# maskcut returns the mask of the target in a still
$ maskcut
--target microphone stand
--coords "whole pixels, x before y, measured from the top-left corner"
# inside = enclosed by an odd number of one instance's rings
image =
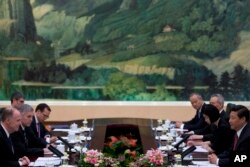
[[[57,155],[59,157],[65,156],[64,155],[64,154],[56,148],[54,146],[50,145],[49,145],[48,149],[53,153]]]
[[[79,151],[75,149],[73,145],[72,145],[67,141],[61,137],[59,136],[56,137],[61,141],[69,148],[69,152],[71,153],[71,149],[73,149],[77,152]]]
[[[177,151],[181,143],[186,142],[190,135],[186,134],[187,135],[183,135],[185,136],[173,146],[176,148]]]

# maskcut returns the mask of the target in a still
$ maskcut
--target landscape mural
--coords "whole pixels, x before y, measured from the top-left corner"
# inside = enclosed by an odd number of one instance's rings
[[[244,0],[0,0],[0,100],[8,100],[12,92],[17,90],[22,92],[28,100],[45,99],[90,100],[169,101],[178,101],[187,100],[190,93],[195,91],[201,93],[206,100],[213,93],[221,93],[228,100],[245,101],[250,100],[250,71],[250,0]]]

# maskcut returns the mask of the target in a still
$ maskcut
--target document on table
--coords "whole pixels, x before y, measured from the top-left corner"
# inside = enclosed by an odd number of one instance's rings
[[[190,167],[196,166],[194,167],[200,166],[213,167],[219,167],[217,165],[213,164],[212,164],[208,161],[193,161],[191,162],[195,165],[187,165]]]
[[[196,146],[196,150],[195,148],[194,152],[203,153],[208,153],[208,151],[201,146]],[[189,148],[191,147],[189,146],[185,147],[184,146],[183,151],[184,151],[188,149]]]
[[[201,146],[196,146],[196,149],[193,151],[196,152],[207,153],[208,151]]]
[[[56,165],[60,165],[61,161],[61,159],[57,157],[39,157],[34,163],[34,164],[28,166],[47,166],[45,165],[49,162],[51,164]]]

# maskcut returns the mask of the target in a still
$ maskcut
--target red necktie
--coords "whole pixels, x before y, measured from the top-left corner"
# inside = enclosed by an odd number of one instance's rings
[[[233,144],[233,150],[235,151],[236,150],[236,146],[238,141],[238,137],[237,132],[234,137],[234,144],[233,142],[234,146]]]

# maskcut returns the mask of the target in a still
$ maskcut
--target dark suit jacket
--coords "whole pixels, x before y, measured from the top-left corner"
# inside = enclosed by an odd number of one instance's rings
[[[190,131],[204,128],[207,125],[205,121],[203,116],[204,108],[206,104],[204,103],[201,108],[201,112],[199,115],[199,110],[196,111],[196,115],[190,120],[186,122],[184,122],[184,129],[188,129]]]
[[[46,143],[45,143],[39,138],[35,136],[31,128],[29,127],[25,127],[24,131],[23,130],[20,125],[19,131],[15,132],[16,133],[11,134],[11,136],[16,154],[20,157],[27,156],[43,156],[43,148],[47,147],[46,146]],[[25,140],[24,132],[25,130],[27,141],[27,143]]]
[[[6,167],[18,167],[20,166],[18,162],[18,157],[12,152],[12,148],[8,140],[7,135],[4,130],[2,126],[0,124],[0,162],[1,166]]]
[[[45,127],[42,123],[38,124],[40,125],[40,138],[42,138],[45,142],[44,136],[45,138],[45,135],[49,134],[49,133]],[[35,135],[35,136],[39,137],[37,130],[35,117],[34,116],[31,124],[31,126],[30,126],[33,131]]]
[[[224,111],[226,110],[222,110],[220,114],[220,118],[226,120],[224,121],[228,121],[228,114]]]
[[[201,135],[203,135],[203,141],[208,141],[212,139],[213,137],[213,135],[211,130],[211,126],[210,125],[206,125],[204,128],[196,130],[194,130],[194,134]],[[220,119],[222,119],[226,121],[227,123],[228,121],[228,119],[226,118],[229,118],[225,115],[227,115],[225,111],[223,109],[220,114]]]
[[[239,139],[236,146],[236,152],[249,152],[250,148],[250,124],[249,121],[242,131],[239,137]],[[230,166],[229,161],[230,163],[230,158],[229,160],[230,155],[233,151],[233,142],[231,148],[227,151],[223,152],[223,153],[218,155],[219,159],[219,166]]]
[[[234,138],[235,131],[231,130],[229,123],[225,120],[224,119],[220,119],[218,124],[218,128],[216,125],[211,125],[211,127],[212,137],[210,141],[211,141],[211,148],[216,152],[214,153],[219,154],[229,149],[230,148],[233,142],[233,138]]]

